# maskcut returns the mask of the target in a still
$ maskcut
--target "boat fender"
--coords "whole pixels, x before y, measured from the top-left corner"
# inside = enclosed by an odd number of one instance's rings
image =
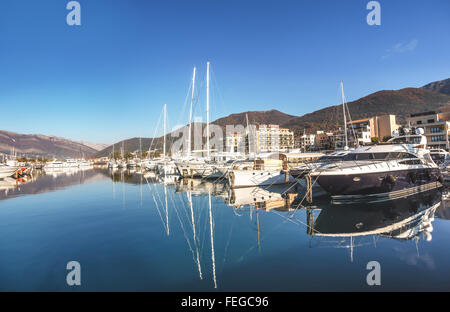
[[[387,182],[388,182],[392,184],[396,182],[397,178],[391,175],[388,175],[387,178]]]
[[[444,178],[441,174],[438,179],[438,180],[442,185],[444,182]]]

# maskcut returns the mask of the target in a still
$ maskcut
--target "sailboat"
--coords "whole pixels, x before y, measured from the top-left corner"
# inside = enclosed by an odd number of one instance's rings
[[[295,179],[289,172],[285,171],[285,166],[278,153],[271,153],[264,155],[258,155],[256,145],[256,135],[254,132],[252,136],[248,132],[249,144],[249,155],[250,153],[250,146],[254,145],[253,157],[254,157],[253,161],[250,159],[246,161],[240,161],[233,163],[231,167],[228,171],[227,177],[230,185],[232,188],[276,185],[294,183]],[[250,137],[253,137],[253,144],[250,144]],[[247,119],[247,129],[249,129],[248,122],[248,116]]]
[[[164,126],[163,131],[164,135],[163,136],[163,157],[158,163],[158,170],[159,174],[166,176],[167,175],[172,175],[176,173],[176,167],[175,162],[166,156],[166,139],[167,133],[166,135],[167,121],[167,106],[168,105],[164,104]]]
[[[193,178],[196,177],[206,179],[217,179],[224,178],[226,170],[219,170],[219,167],[223,167],[224,163],[230,158],[235,159],[235,155],[224,154],[222,155],[212,155],[210,145],[210,135],[211,137],[210,128],[210,66],[211,64],[208,60],[207,64],[206,75],[206,148],[204,152],[206,152],[206,157],[192,157],[192,142],[191,138],[192,128],[192,113],[195,96],[195,90],[196,68],[194,67],[192,82],[192,88],[190,105],[189,128],[186,157],[176,161],[177,171],[183,177],[189,177]]]

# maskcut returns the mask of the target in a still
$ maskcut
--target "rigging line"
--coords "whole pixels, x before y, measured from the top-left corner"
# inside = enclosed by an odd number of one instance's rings
[[[164,229],[167,231],[167,228],[162,216],[161,212],[160,211],[159,206],[154,195],[154,192],[152,192],[152,196],[155,203],[155,206],[160,217],[161,221],[163,224]],[[147,182],[147,186],[149,186],[149,184],[147,178],[145,178]]]
[[[295,217],[294,216],[297,210],[302,204],[303,202],[306,198],[308,190],[306,188],[305,193],[305,194],[303,198],[299,204],[295,207],[291,215],[291,217]],[[311,191],[312,193],[312,188],[315,184],[320,176],[322,172],[319,172],[319,174],[312,184],[310,185]]]
[[[196,109],[197,107],[198,102],[199,104],[200,95],[203,91],[203,88],[205,84],[205,78],[203,77],[202,76],[200,80],[199,78],[199,82],[197,85],[196,91],[196,95],[194,96],[193,107],[192,113],[193,111],[193,116],[195,116]]]
[[[347,109],[347,113],[350,121],[350,124],[352,124],[352,120],[349,109],[348,108],[347,101],[345,95],[344,96],[344,105]],[[358,147],[359,143],[354,129],[354,127],[352,127],[352,131],[355,141]]]
[[[217,81],[215,73],[212,67],[211,68],[211,76],[213,79],[214,84],[213,84],[217,90],[217,92],[221,100],[222,107],[220,108],[223,109],[222,113],[226,113],[226,109],[224,98],[223,98],[221,90]]]
[[[178,212],[177,205],[176,205],[174,200],[172,196],[170,196],[171,201],[173,206],[174,206],[174,210],[175,208],[178,214]],[[190,217],[187,214],[187,213],[186,209],[183,209],[184,212],[187,219]],[[184,203],[185,202],[181,202],[183,203],[183,206],[181,207],[185,208]]]
[[[194,262],[196,263],[194,256],[194,251],[191,245],[190,240],[187,236],[187,233],[185,229],[184,224],[181,220],[178,210],[176,206],[177,205],[174,205],[174,209],[176,213],[178,219],[181,227],[183,231],[183,234],[186,240],[193,257]],[[172,202],[173,204],[173,200],[172,198]]]
[[[287,221],[288,221],[295,224],[304,226],[308,228],[313,231],[314,231],[314,233],[322,234],[322,233],[316,230],[312,227],[307,224],[306,224],[300,220],[296,218],[287,217],[282,215],[277,211],[270,211],[278,215]]]
[[[156,132],[160,124],[162,118],[163,112],[164,111],[161,111],[158,121],[157,126],[156,124],[154,132],[149,148],[149,157],[147,158],[150,158],[151,149],[156,136]]]
[[[191,93],[192,85],[192,81],[191,79],[189,86],[186,97],[185,98],[183,106],[181,111],[178,117],[177,124],[181,124],[182,122],[182,116],[185,115],[186,108],[190,93]]]

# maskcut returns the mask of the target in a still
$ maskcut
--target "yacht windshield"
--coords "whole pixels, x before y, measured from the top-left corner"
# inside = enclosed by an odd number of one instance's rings
[[[403,159],[415,159],[418,157],[414,155],[409,153],[401,152],[393,152],[389,153],[385,152],[383,153],[350,153],[345,156],[343,160],[346,161],[365,161],[363,160],[380,161],[392,160]]]

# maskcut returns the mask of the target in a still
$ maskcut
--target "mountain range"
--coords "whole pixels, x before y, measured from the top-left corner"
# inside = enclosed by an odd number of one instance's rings
[[[19,155],[38,157],[57,158],[74,158],[89,157],[106,147],[105,145],[82,142],[78,142],[67,139],[54,136],[49,136],[37,134],[22,134],[1,130],[0,131],[0,153],[10,154],[13,152]]]
[[[435,111],[445,107],[450,107],[450,78],[443,80],[432,82],[420,88],[406,88],[398,90],[384,90],[376,92],[347,104],[352,120],[388,114],[396,114],[398,123],[404,123],[409,114],[427,111]],[[212,123],[218,125],[224,129],[226,125],[247,125],[247,116],[249,124],[276,124],[290,129],[297,135],[308,133],[313,133],[317,130],[333,130],[343,127],[343,117],[342,104],[331,106],[300,116],[286,114],[275,109],[263,111],[251,111],[233,114],[216,120]],[[19,153],[58,157],[80,157],[81,155],[95,157],[109,156],[112,151],[113,146],[83,142],[77,142],[52,136],[19,134],[0,130],[0,152],[7,153],[11,151],[13,145]],[[114,144],[115,150],[119,151],[123,144],[124,151],[135,151],[142,147],[142,151],[148,150],[153,141],[152,149],[162,149],[163,137],[156,138],[133,138],[118,142]],[[169,133],[168,148],[170,148],[173,140]]]

